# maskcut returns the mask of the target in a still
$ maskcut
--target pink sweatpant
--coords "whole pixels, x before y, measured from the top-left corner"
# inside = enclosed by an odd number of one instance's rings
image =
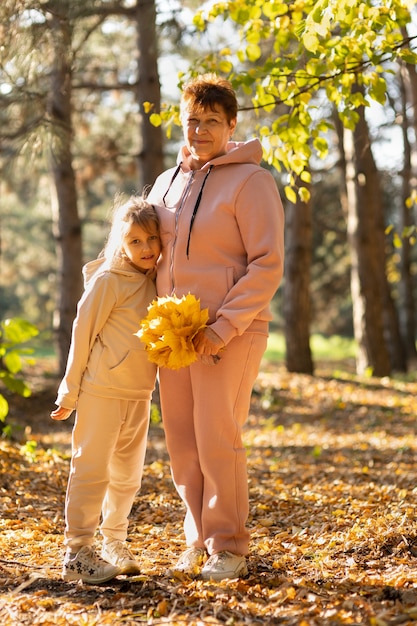
[[[135,401],[96,397],[82,392],[79,397],[76,417],[72,437],[72,458],[65,505],[66,521],[64,540],[65,545],[75,549],[83,545],[92,545],[102,515],[100,530],[104,540],[118,539],[124,541],[127,535],[128,519],[134,500],[141,484],[146,449],[149,420],[150,400]]]
[[[225,550],[244,555],[248,553],[249,533],[246,526],[249,509],[247,475],[246,452],[242,442],[241,429],[247,418],[250,405],[251,392],[267,342],[267,328],[264,334],[246,333],[242,336],[234,338],[219,355],[222,359],[215,365],[206,365],[199,361],[186,368],[174,371],[161,368],[160,373],[160,388],[162,415],[174,484],[186,507],[184,529],[187,546],[205,547],[210,555]]]

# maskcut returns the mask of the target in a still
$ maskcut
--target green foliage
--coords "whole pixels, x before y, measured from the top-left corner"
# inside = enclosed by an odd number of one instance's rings
[[[34,360],[29,357],[33,354],[33,349],[21,345],[38,335],[38,331],[36,327],[28,321],[18,318],[13,318],[4,320],[0,322],[0,381],[11,392],[16,393],[24,397],[29,397],[31,392],[25,381],[17,376],[22,369],[24,363],[33,364]],[[4,422],[9,410],[8,402],[4,396],[0,393],[0,421]]]
[[[393,70],[393,63],[405,62],[417,65],[417,55],[412,47],[413,39],[405,36],[405,28],[411,21],[411,4],[397,0],[366,0],[360,3],[349,0],[298,0],[287,2],[256,0],[232,0],[224,2],[217,2],[209,8],[200,10],[194,17],[194,25],[199,32],[208,34],[215,23],[223,22],[239,32],[239,43],[235,49],[225,48],[216,54],[210,53],[201,58],[189,71],[190,76],[206,71],[216,71],[226,74],[238,91],[250,97],[253,110],[263,118],[258,128],[264,149],[264,159],[278,171],[286,170],[290,175],[285,192],[290,202],[295,202],[297,192],[304,201],[309,195],[308,189],[299,182],[313,155],[322,159],[328,154],[328,134],[332,127],[328,120],[329,107],[335,107],[344,126],[353,130],[358,120],[357,109],[374,101],[384,104],[387,92],[385,73]],[[173,108],[166,111],[153,122],[173,122],[178,111]]]

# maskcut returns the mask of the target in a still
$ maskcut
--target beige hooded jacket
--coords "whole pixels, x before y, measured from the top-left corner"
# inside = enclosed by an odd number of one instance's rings
[[[122,259],[116,259],[109,267],[104,259],[100,258],[86,264],[83,269],[85,284],[85,291],[78,304],[76,318],[73,325],[71,343],[65,375],[59,387],[56,404],[69,409],[76,407],[80,389],[96,396],[126,399],[149,399],[154,388],[156,376],[156,366],[148,361],[144,345],[135,334],[139,330],[141,320],[147,315],[147,308],[155,296],[155,284],[151,278],[133,268]]]

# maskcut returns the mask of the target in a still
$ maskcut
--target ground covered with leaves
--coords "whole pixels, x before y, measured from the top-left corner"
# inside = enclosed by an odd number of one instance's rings
[[[416,624],[417,620],[416,428],[417,382],[394,379],[364,379],[323,366],[314,376],[288,374],[284,368],[265,364],[254,390],[250,416],[245,431],[249,467],[251,551],[249,558],[249,575],[245,579],[215,583],[169,577],[166,572],[184,548],[182,528],[183,509],[172,487],[161,424],[152,424],[143,485],[132,512],[130,531],[131,548],[141,565],[141,575],[118,578],[100,586],[65,582],[61,578],[64,493],[69,472],[71,422],[52,422],[49,417],[57,382],[44,369],[34,382],[34,393],[30,399],[11,399],[12,439],[0,439],[0,619],[3,625],[131,625],[135,624],[183,626],[280,624],[288,626],[383,626]]]

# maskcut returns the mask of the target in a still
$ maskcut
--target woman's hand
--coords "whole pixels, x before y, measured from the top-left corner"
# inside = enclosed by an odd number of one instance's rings
[[[193,344],[196,351],[199,355],[217,355],[217,353],[225,347],[225,344],[221,338],[209,326],[197,332],[197,333],[193,339]]]
[[[67,409],[63,407],[59,406],[59,407],[50,413],[50,417],[56,421],[60,421],[68,419],[73,411],[73,409]]]

